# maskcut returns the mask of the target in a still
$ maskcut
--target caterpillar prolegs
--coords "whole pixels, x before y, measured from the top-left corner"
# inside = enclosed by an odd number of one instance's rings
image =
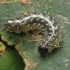
[[[59,47],[59,44],[61,40],[62,34],[61,26],[54,20],[55,19],[50,16],[42,13],[30,13],[30,14],[21,18],[16,18],[18,19],[14,18],[16,19],[11,19],[6,22],[5,21],[5,25],[4,23],[5,27],[8,31],[18,33],[25,32],[25,33],[29,31],[29,30],[33,30],[36,29],[41,30],[42,34],[43,32],[44,37],[40,44],[38,48],[38,52],[43,56],[45,56],[49,53],[55,48]]]

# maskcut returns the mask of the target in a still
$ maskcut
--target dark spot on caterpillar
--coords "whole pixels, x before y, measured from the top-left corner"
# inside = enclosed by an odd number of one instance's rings
[[[32,34],[32,30],[37,29],[41,32],[39,34],[43,36],[42,42],[41,40],[39,47],[38,48],[39,53],[43,56],[46,56],[46,54],[50,53],[50,51],[51,53],[54,48],[58,48],[59,46],[60,41],[61,43],[62,33],[60,25],[55,21],[57,20],[54,20],[54,18],[48,15],[41,13],[30,13],[30,14],[21,18],[15,19],[11,19],[6,22],[5,21],[5,25],[4,23],[6,29],[10,32],[16,32],[14,33],[18,34],[22,32],[26,32],[24,33],[30,32],[28,33]]]
[[[33,34],[32,30],[29,30],[28,33]]]

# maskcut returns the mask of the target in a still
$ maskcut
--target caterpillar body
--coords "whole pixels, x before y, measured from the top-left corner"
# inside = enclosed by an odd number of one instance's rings
[[[42,34],[43,32],[44,37],[40,44],[38,48],[38,52],[43,56],[45,56],[49,53],[55,48],[59,47],[59,44],[61,40],[62,34],[61,26],[55,21],[57,20],[53,20],[55,19],[50,16],[42,13],[30,13],[30,14],[21,18],[16,18],[18,19],[14,18],[16,19],[11,19],[4,23],[6,29],[11,32],[19,33],[23,32],[27,33],[29,30],[33,30],[36,29],[41,30]]]

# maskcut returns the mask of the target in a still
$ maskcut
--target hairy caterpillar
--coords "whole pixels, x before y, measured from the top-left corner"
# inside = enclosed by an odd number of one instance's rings
[[[59,47],[59,44],[61,40],[62,34],[61,28],[59,24],[54,20],[55,19],[50,16],[42,13],[30,13],[30,14],[21,18],[16,18],[18,19],[14,18],[16,19],[11,19],[6,22],[5,21],[5,25],[4,23],[6,29],[11,32],[19,33],[23,32],[27,33],[29,30],[33,30],[36,29],[41,30],[41,33],[43,33],[44,37],[40,44],[38,48],[39,53],[43,56],[45,56],[49,53],[55,48]]]

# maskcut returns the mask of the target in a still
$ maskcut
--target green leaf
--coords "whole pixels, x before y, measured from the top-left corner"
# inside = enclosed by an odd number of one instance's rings
[[[23,70],[25,65],[24,64],[22,61],[24,60],[19,56],[17,52],[9,49],[8,48],[0,58],[0,70]]]
[[[1,38],[2,40],[7,42],[9,46],[10,45],[14,45],[18,52],[22,57],[23,58],[26,65],[25,70],[69,70],[70,68],[70,54],[69,56],[70,50],[70,19],[69,21],[70,15],[69,17],[70,13],[70,0],[57,0],[59,1],[55,0],[31,0],[32,4],[33,5],[27,5],[29,4],[23,5],[22,5],[19,3],[11,3],[4,5],[0,5],[0,31]],[[9,32],[5,29],[4,25],[3,25],[5,21],[13,17],[19,17],[23,15],[25,13],[30,13],[28,12],[32,11],[34,10],[38,12],[43,12],[45,13],[53,16],[61,26],[63,31],[63,36],[62,41],[60,45],[63,48],[60,48],[53,50],[52,54],[49,56],[43,57],[42,58],[38,52],[39,41],[35,42],[32,42],[28,40],[29,38],[30,37],[26,34],[21,35],[13,34]],[[12,55],[9,56],[12,57]],[[21,60],[20,58],[19,61]],[[15,70],[14,68],[13,70]],[[8,67],[7,68],[8,70]]]

